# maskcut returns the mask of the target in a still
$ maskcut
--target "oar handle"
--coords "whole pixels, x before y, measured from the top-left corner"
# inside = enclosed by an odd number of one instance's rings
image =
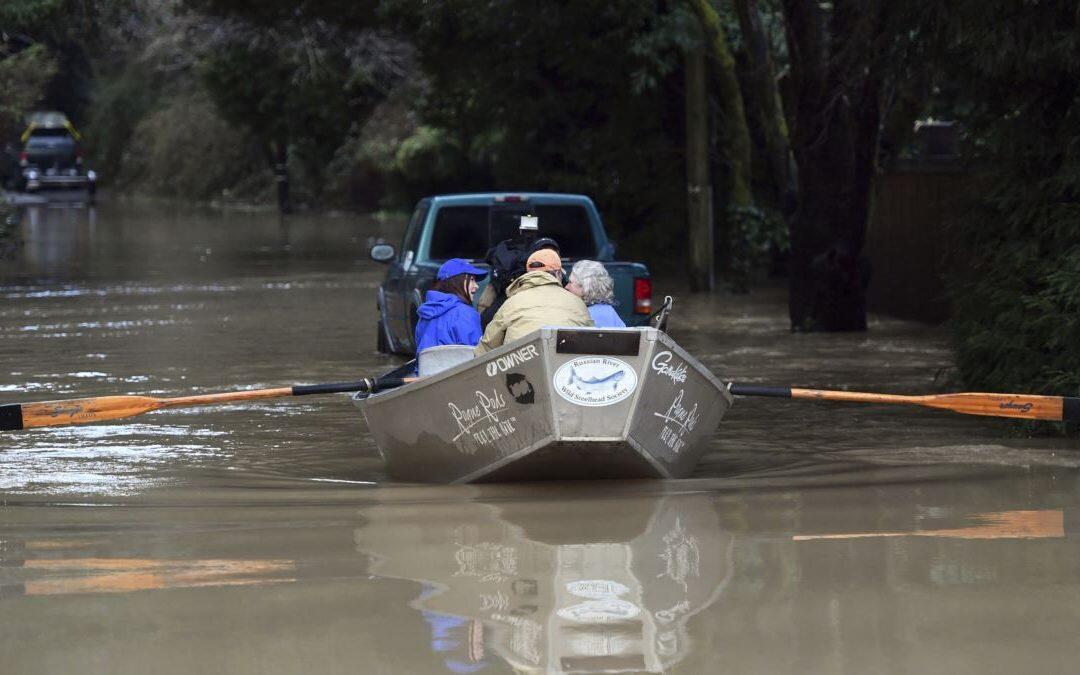
[[[372,393],[402,386],[415,378],[365,378],[361,380],[349,382],[330,383],[313,385],[297,385],[292,387],[292,396],[298,396],[316,394],[352,392],[363,392]]]
[[[789,387],[770,387],[738,384],[732,383],[729,387],[730,393],[737,396],[758,396],[767,397],[792,398],[792,389]]]

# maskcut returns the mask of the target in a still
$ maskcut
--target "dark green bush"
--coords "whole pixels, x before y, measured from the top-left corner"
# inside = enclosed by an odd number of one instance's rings
[[[977,156],[986,181],[974,209],[953,227],[960,260],[952,277],[953,323],[960,374],[968,385],[981,389],[1071,395],[1080,395],[1080,36],[1074,3],[1033,3],[1021,15],[994,4],[967,2],[953,9],[973,20],[955,23],[948,37],[950,78],[958,85],[970,154]]]

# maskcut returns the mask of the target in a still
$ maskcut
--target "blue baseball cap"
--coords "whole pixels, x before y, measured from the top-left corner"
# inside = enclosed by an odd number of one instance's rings
[[[487,271],[481,268],[476,267],[470,264],[467,260],[459,258],[453,258],[446,261],[438,270],[437,279],[441,281],[459,274],[470,274],[479,278],[483,278],[487,275]]]

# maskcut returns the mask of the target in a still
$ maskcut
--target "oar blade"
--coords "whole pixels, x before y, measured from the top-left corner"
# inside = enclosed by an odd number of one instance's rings
[[[927,405],[944,408],[965,414],[1038,420],[1063,421],[1065,398],[1057,396],[985,393],[955,393],[928,397]]]
[[[23,429],[27,428],[92,423],[129,417],[157,409],[161,403],[160,399],[143,396],[108,396],[102,397],[31,403],[12,406],[4,406],[4,408],[19,408],[18,414],[11,412],[8,416],[13,424],[18,416],[19,426],[2,426],[0,429]]]

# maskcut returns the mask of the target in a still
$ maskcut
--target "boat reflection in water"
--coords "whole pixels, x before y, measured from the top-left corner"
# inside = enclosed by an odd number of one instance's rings
[[[357,549],[375,559],[370,572],[385,577],[422,582],[423,591],[414,604],[432,628],[432,648],[443,653],[446,665],[456,672],[476,672],[491,660],[493,652],[520,671],[575,672],[663,671],[683,659],[691,647],[686,628],[688,619],[717,600],[732,575],[732,536],[721,531],[712,502],[706,494],[643,499],[589,499],[580,501],[580,519],[568,525],[564,504],[532,501],[448,505],[445,529],[417,523],[418,508],[430,517],[430,505],[381,505],[364,511],[371,523],[355,531]]]

